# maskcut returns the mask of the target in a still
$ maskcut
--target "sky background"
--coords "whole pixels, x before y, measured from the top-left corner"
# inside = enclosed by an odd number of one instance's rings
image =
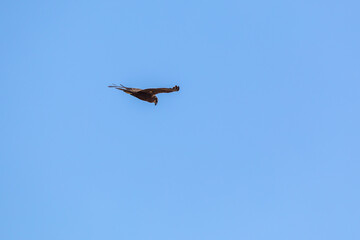
[[[125,239],[129,240],[240,239],[259,240],[360,239],[360,112],[360,28],[360,1],[305,0],[285,1],[106,1],[1,1],[0,6],[0,130],[0,240],[26,240]],[[159,95],[159,104],[155,106],[108,87],[112,83],[139,88],[180,86],[180,92]]]

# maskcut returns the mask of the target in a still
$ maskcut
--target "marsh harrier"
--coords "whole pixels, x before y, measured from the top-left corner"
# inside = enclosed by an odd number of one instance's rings
[[[120,87],[114,84],[111,86],[107,86],[109,87],[124,91],[124,92],[129,94],[137,98],[151,103],[155,103],[156,106],[158,102],[158,97],[157,99],[156,94],[163,93],[168,93],[172,92],[179,91],[180,88],[177,85],[172,88],[150,88],[146,89],[130,88],[124,86],[120,84]]]

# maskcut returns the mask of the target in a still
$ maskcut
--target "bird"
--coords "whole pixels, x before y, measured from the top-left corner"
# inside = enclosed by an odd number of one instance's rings
[[[130,88],[124,86],[120,84],[120,85],[113,84],[113,85],[107,87],[114,88],[124,91],[124,92],[129,94],[141,100],[156,104],[154,105],[156,106],[158,102],[158,99],[156,95],[157,94],[162,93],[166,93],[175,92],[180,90],[180,87],[176,85],[172,88],[150,88],[146,89]]]

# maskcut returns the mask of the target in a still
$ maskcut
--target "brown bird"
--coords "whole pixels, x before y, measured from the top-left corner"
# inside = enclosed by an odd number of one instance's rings
[[[177,85],[172,88],[150,88],[146,89],[130,88],[124,86],[120,84],[120,87],[114,84],[111,86],[107,86],[109,87],[124,91],[124,92],[129,94],[137,98],[151,103],[155,103],[156,106],[158,102],[158,97],[157,99],[156,94],[161,93],[168,93],[172,92],[179,91],[180,88]]]

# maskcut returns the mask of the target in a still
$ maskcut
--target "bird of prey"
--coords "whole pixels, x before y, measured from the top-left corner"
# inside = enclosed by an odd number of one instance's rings
[[[111,86],[107,86],[109,87],[124,91],[124,92],[129,94],[137,98],[151,103],[155,103],[156,106],[158,102],[158,97],[157,99],[156,94],[161,93],[168,93],[172,92],[179,91],[180,88],[177,85],[172,88],[150,88],[146,89],[130,88],[124,86],[120,84],[120,87],[114,84]]]

